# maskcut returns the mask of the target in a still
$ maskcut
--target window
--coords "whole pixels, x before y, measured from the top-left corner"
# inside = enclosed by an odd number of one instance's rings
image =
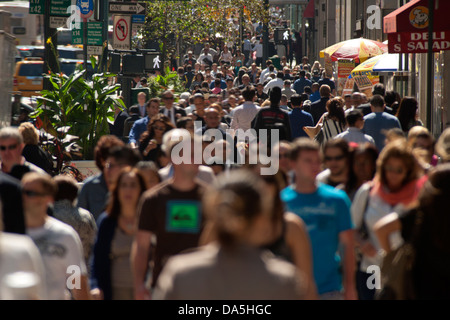
[[[43,72],[43,65],[42,63],[36,64],[32,63],[34,64],[22,64],[19,71],[19,76],[34,77],[41,77]]]

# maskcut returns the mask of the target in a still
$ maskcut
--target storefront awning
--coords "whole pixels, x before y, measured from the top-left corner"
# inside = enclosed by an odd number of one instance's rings
[[[384,32],[388,34],[388,51],[391,53],[424,53],[428,50],[429,0],[413,0],[384,17]],[[450,11],[450,1],[446,0],[435,0],[433,28],[433,42],[432,47],[433,51],[450,50],[450,25],[448,15]]]
[[[314,0],[310,0],[303,14],[303,18],[314,18],[315,16],[315,9]]]
[[[428,0],[413,0],[384,17],[384,32],[387,33],[410,32],[426,32],[428,27],[428,18],[429,12],[428,5]],[[448,14],[450,9],[450,1],[446,0],[435,0],[434,20],[433,27],[435,31],[450,31],[450,26]]]

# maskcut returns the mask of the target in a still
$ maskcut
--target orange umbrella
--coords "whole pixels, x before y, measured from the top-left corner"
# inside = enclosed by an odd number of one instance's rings
[[[342,59],[350,60],[354,60],[356,63],[360,63],[370,58],[387,52],[387,44],[378,41],[362,38],[353,39],[340,42],[320,51],[320,57],[323,58],[327,55],[331,58],[332,61],[336,61]]]

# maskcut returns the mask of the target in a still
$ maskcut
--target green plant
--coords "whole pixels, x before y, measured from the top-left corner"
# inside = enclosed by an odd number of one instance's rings
[[[110,132],[109,123],[114,121],[114,106],[117,105],[121,110],[125,108],[124,102],[113,94],[120,88],[120,84],[111,84],[113,78],[117,75],[110,73],[97,73],[93,75],[91,82],[84,78],[85,69],[81,70],[77,69],[72,75],[56,74],[50,71],[48,75],[43,75],[48,79],[51,84],[51,89],[41,91],[42,96],[38,98],[37,108],[32,117],[38,118],[43,129],[61,141],[65,138],[67,134],[73,135],[79,137],[79,145],[82,147],[83,159],[93,159],[93,150],[100,137]],[[90,58],[94,70],[98,70],[97,60],[92,57]],[[68,131],[63,129],[68,127]]]
[[[172,90],[175,94],[184,92],[185,90],[184,84],[175,71],[170,71],[170,67],[166,67],[164,75],[151,76],[148,80],[148,86],[150,90],[150,95],[153,97],[159,96],[166,90]]]

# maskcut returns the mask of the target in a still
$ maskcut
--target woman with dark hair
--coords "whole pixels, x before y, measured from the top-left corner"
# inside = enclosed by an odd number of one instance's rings
[[[397,113],[401,99],[400,95],[396,92],[391,90],[392,91],[387,90],[385,94],[385,99],[386,107],[388,107],[392,109],[392,113],[393,115],[397,114]]]
[[[401,101],[398,109],[396,115],[401,125],[403,131],[407,134],[410,129],[414,126],[423,126],[422,121],[418,117],[417,110],[418,112],[418,103],[415,97],[404,97]]]
[[[177,119],[176,123],[176,127],[188,130],[191,134],[194,134],[194,121],[191,117],[187,116]]]
[[[191,93],[198,84],[199,88],[201,85],[205,80],[205,79],[202,73],[201,72],[197,72],[195,75],[190,87]]]
[[[394,212],[379,220],[374,227],[375,232],[381,247],[387,254],[393,249],[389,240],[392,233],[401,232],[402,238],[406,241],[411,242],[415,250],[415,260],[413,264],[413,281],[412,285],[416,300],[450,299],[450,278],[449,274],[450,264],[450,217],[448,213],[448,200],[450,196],[450,163],[437,165],[430,173],[428,180],[421,191],[416,204],[409,210],[401,214]]]
[[[244,67],[239,67],[235,73],[237,75],[234,80],[233,85],[233,87],[238,87],[243,84],[242,78],[246,72],[246,68]],[[240,61],[239,59],[238,62]]]
[[[408,206],[414,203],[427,178],[420,169],[419,165],[410,148],[401,140],[395,140],[384,147],[377,160],[377,167],[375,177],[373,181],[363,184],[356,193],[351,208],[353,222],[355,226],[357,245],[362,254],[361,263],[357,275],[357,288],[361,300],[370,300],[374,298],[375,289],[369,289],[366,284],[367,280],[372,274],[366,270],[370,266],[381,266],[382,256],[380,252],[381,246],[374,232],[374,226],[377,221],[392,212],[404,212]],[[394,234],[392,240],[394,245],[399,245],[401,241],[400,234]]]
[[[98,224],[98,235],[94,247],[93,253],[92,276],[92,289],[91,294],[95,299],[114,300],[134,300],[134,286],[130,261],[130,254],[133,242],[137,229],[137,208],[140,197],[147,189],[146,180],[137,168],[126,167],[121,170],[116,184],[113,188],[108,207],[104,213],[99,217]]]
[[[302,219],[293,213],[286,211],[284,203],[280,198],[280,194],[284,181],[281,172],[274,175],[262,175],[267,192],[265,194],[272,199],[271,214],[271,228],[267,235],[272,241],[262,247],[269,250],[277,256],[286,260],[292,263],[297,267],[299,271],[306,275],[307,284],[306,299],[311,300],[318,299],[317,290],[314,278],[312,264],[312,255],[311,246],[308,233],[305,225]]]
[[[347,182],[343,185],[338,186],[337,188],[342,189],[346,192],[350,200],[352,201],[358,189],[365,183],[372,180],[374,178],[376,170],[376,163],[378,156],[378,151],[375,146],[369,143],[360,145],[352,150],[351,150],[349,170],[349,174]]]
[[[147,126],[147,131],[142,134],[140,139],[139,150],[143,156],[143,160],[148,161],[152,161],[156,163],[160,168],[162,167],[158,160],[159,156],[161,153],[161,148],[163,136],[165,133],[171,130],[176,127],[170,122],[169,118],[161,113],[159,113],[151,118]]]
[[[346,123],[344,107],[345,105],[345,100],[340,97],[336,97],[329,100],[326,104],[326,111],[319,120],[315,127],[308,126],[304,127],[305,132],[312,138],[316,138],[319,143],[324,146],[326,141],[331,139],[335,137],[346,129]]]

